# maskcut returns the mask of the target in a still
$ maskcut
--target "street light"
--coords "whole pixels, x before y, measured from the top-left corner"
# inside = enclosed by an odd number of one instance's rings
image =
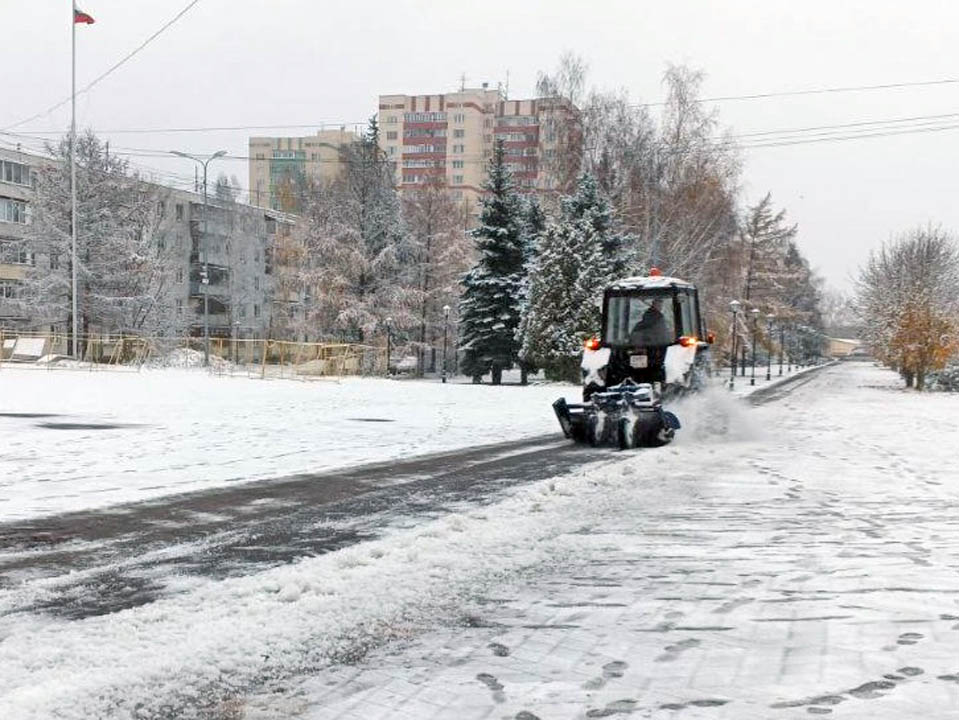
[[[731,372],[729,386],[730,392],[734,389],[736,370],[736,360],[737,320],[737,316],[742,304],[737,300],[730,301],[730,307],[732,314],[731,343],[731,351],[730,356]]]
[[[772,349],[771,345],[772,341],[772,328],[775,317],[774,313],[769,313],[766,315],[767,325],[767,341],[770,345],[767,349],[767,365],[766,380],[768,383],[771,379],[771,357]]]
[[[389,376],[390,374],[391,340],[391,334],[392,318],[388,316],[385,321],[386,322],[387,338],[386,367],[386,375]]]
[[[792,354],[791,350],[786,352],[787,358],[787,373],[790,374],[792,373],[792,369],[793,361]],[[794,338],[790,338],[791,341],[794,341]],[[794,329],[790,325],[790,330]]]
[[[449,305],[443,305],[444,319],[444,335],[443,344],[442,367],[442,383],[447,383],[447,354],[448,336],[449,314],[451,309]]]
[[[208,288],[209,282],[209,272],[207,258],[207,223],[208,219],[207,166],[212,160],[226,155],[226,151],[222,150],[216,152],[204,160],[189,154],[178,151],[172,149],[171,154],[191,160],[203,167],[203,266],[201,272],[201,282],[203,286],[204,304],[204,367],[209,366],[209,358],[210,352]]]
[[[753,308],[750,312],[752,316],[752,366],[750,383],[751,387],[755,385],[756,355],[756,345],[758,329],[758,318],[760,314],[760,310],[757,308]]]
[[[785,327],[784,322],[780,322],[779,327],[779,336],[780,334],[779,343],[779,370],[778,375],[783,376],[784,343]]]

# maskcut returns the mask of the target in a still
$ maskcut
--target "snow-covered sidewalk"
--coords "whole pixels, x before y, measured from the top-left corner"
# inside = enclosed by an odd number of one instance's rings
[[[698,418],[687,413],[690,433],[664,452],[636,454],[586,477],[568,478],[542,489],[547,518],[563,506],[556,493],[576,495],[583,513],[560,534],[541,541],[569,564],[531,579],[492,587],[452,626],[421,636],[401,648],[381,651],[357,666],[338,666],[281,693],[245,699],[248,717],[272,717],[286,713],[311,720],[395,718],[457,718],[578,719],[634,714],[638,717],[760,719],[830,714],[846,718],[947,718],[959,714],[959,575],[959,485],[953,455],[959,416],[959,398],[903,392],[893,373],[853,362],[828,369],[816,383],[777,406],[743,413],[714,396]],[[719,417],[739,438],[711,441]]]
[[[158,370],[136,373],[21,370],[6,363],[0,371],[0,519],[7,521],[144,500],[234,483],[375,462],[559,432],[550,403],[561,395],[578,396],[578,388],[563,385],[499,386],[362,378],[306,382],[220,377],[198,371]]]

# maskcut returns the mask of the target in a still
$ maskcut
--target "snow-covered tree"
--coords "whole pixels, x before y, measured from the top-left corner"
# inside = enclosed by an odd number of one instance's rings
[[[587,218],[574,219],[564,218],[561,222],[549,224],[539,240],[538,253],[530,272],[528,301],[524,309],[518,333],[521,340],[519,355],[524,362],[544,370],[549,379],[579,381],[579,363],[584,339],[598,331],[600,323],[600,306],[598,302],[609,276],[600,238]]]
[[[924,388],[927,375],[934,370],[941,369],[959,349],[959,251],[953,238],[939,228],[929,226],[910,231],[872,254],[860,273],[856,286],[857,296],[856,302],[866,339],[876,356],[899,371],[908,387]]]
[[[409,288],[402,281],[403,230],[399,199],[393,183],[393,171],[378,145],[378,128],[373,118],[364,138],[342,149],[344,170],[331,184],[311,183],[305,196],[304,219],[296,240],[304,249],[310,262],[301,285],[310,287],[313,294],[310,312],[313,322],[324,336],[368,342],[385,326],[386,318],[392,318],[396,327],[411,327],[417,320]]]
[[[109,154],[105,145],[90,131],[78,135],[76,148],[78,220],[77,245],[78,306],[80,333],[103,332],[169,336],[182,330],[182,319],[177,317],[173,294],[174,244],[161,230],[163,192],[160,187],[140,181],[123,159]],[[69,138],[47,149],[56,160],[38,172],[27,242],[38,262],[27,272],[24,299],[39,324],[69,330],[72,324],[70,187]]]
[[[615,232],[612,210],[602,195],[596,179],[586,172],[578,180],[575,192],[560,199],[560,217],[541,234],[529,273],[528,293],[518,333],[521,342],[520,359],[532,366],[542,368],[550,378],[578,380],[578,366],[584,338],[596,332],[600,324],[600,303],[604,287],[613,279],[625,273],[628,238]]]
[[[604,196],[594,175],[587,172],[579,176],[574,194],[562,198],[560,203],[563,220],[569,223],[585,223],[590,229],[599,249],[606,275],[610,278],[621,277],[634,262],[632,243],[636,240],[625,233],[618,231],[612,207]]]
[[[418,354],[418,370],[421,375],[433,359],[431,353],[443,335],[446,318],[443,307],[456,308],[459,292],[459,280],[470,264],[470,241],[465,229],[466,221],[462,206],[454,201],[444,183],[436,181],[406,193],[403,199],[404,224],[407,230],[403,245],[403,284],[409,288],[409,298],[417,318],[412,330],[413,346]],[[451,327],[455,327],[456,314],[450,316]]]
[[[503,370],[513,367],[517,357],[518,345],[515,335],[518,326],[525,271],[523,233],[520,201],[510,173],[505,165],[503,143],[499,141],[489,163],[479,227],[472,231],[478,258],[473,268],[462,279],[463,293],[460,305],[460,348],[462,352],[461,369],[478,383],[485,373],[491,372],[493,384],[500,384]]]

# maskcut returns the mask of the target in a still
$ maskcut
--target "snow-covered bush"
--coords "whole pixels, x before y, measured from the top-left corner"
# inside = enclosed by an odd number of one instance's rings
[[[941,370],[932,374],[928,382],[930,389],[943,392],[959,392],[959,364],[950,364]]]

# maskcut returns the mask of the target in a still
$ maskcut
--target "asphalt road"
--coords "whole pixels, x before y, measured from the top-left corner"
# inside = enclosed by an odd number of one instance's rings
[[[31,523],[0,524],[0,589],[23,588],[42,580],[43,593],[21,592],[0,609],[0,615],[37,611],[72,619],[110,613],[151,602],[167,591],[169,577],[191,575],[218,579],[244,575],[374,538],[389,524],[411,524],[464,503],[479,505],[491,502],[506,488],[571,472],[586,463],[607,458],[613,450],[575,446],[557,434],[417,458],[401,462],[361,466],[335,472],[300,475],[163,498],[157,501],[43,518]],[[755,396],[753,403],[774,402],[814,379],[818,373],[808,373]]]

